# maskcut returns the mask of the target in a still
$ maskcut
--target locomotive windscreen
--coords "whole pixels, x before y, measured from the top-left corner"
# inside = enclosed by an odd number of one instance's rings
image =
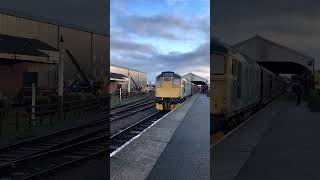
[[[172,72],[163,72],[162,75],[164,77],[173,77],[174,75],[174,73]]]
[[[176,85],[180,85],[181,81],[181,79],[179,78],[175,78],[174,80],[173,78],[173,83],[171,84]]]

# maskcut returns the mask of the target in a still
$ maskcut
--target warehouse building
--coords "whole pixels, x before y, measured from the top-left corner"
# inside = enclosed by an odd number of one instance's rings
[[[8,77],[15,77],[13,82],[9,83],[10,88],[0,89],[0,93],[15,96],[22,89],[31,85],[31,82],[36,82],[38,88],[47,89],[57,89],[57,66],[60,61],[60,51],[64,58],[64,74],[65,86],[67,86],[74,80],[84,80],[84,77],[92,83],[104,79],[110,79],[105,77],[109,71],[109,35],[105,32],[99,32],[74,25],[55,21],[47,18],[31,16],[14,11],[5,9],[0,9],[0,40],[8,42],[11,45],[5,44],[0,45],[0,84],[8,84]],[[62,36],[63,42],[60,42]]]
[[[121,74],[115,73],[110,72],[110,89],[109,89],[111,93],[114,93],[121,89],[125,89],[126,91],[128,88],[128,79],[129,81],[128,77]]]
[[[110,91],[112,92],[121,88],[125,90],[129,89],[128,88],[128,77],[130,81],[130,85],[131,89],[136,90],[141,89],[139,90],[144,90],[147,86],[147,74],[144,72],[128,68],[112,65],[111,64],[110,69],[111,76],[114,76],[114,78],[111,77],[110,86]]]

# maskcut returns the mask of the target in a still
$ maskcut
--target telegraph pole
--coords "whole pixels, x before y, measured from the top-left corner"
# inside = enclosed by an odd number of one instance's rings
[[[58,71],[58,90],[59,108],[59,120],[64,119],[64,106],[63,108],[64,102],[63,94],[64,90],[64,41],[62,35],[60,38],[60,44],[59,48],[60,52],[60,61]]]

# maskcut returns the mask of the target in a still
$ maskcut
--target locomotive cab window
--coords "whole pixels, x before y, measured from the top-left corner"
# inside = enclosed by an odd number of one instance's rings
[[[180,85],[181,82],[179,78],[175,78],[175,80],[174,78],[172,84],[175,85]]]
[[[162,76],[165,77],[173,77],[174,75],[174,73],[172,72],[166,72],[162,73]]]
[[[226,57],[220,54],[213,54],[213,60],[211,61],[212,65],[210,69],[211,70],[211,74],[220,75],[221,75],[225,74],[226,68]]]

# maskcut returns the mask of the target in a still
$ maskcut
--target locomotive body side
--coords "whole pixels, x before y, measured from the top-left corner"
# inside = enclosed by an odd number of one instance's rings
[[[193,84],[185,78],[182,78],[181,83],[181,99],[185,99],[192,95],[192,89],[193,85],[192,87]]]
[[[210,76],[212,93],[211,98],[211,133],[213,134],[221,131],[225,133],[236,126],[243,121],[245,115],[258,107],[261,97],[261,71],[259,65],[244,55],[225,45],[217,43],[211,52],[211,64],[212,64]]]
[[[221,42],[217,41],[214,38],[211,43],[210,56],[211,60],[210,79],[211,92],[210,97],[211,104],[210,109],[210,131],[213,138],[213,143],[234,128],[243,122],[246,118],[254,113],[263,106],[283,93],[285,89],[286,85],[285,81],[280,77],[261,66],[254,60],[230,46]]]

